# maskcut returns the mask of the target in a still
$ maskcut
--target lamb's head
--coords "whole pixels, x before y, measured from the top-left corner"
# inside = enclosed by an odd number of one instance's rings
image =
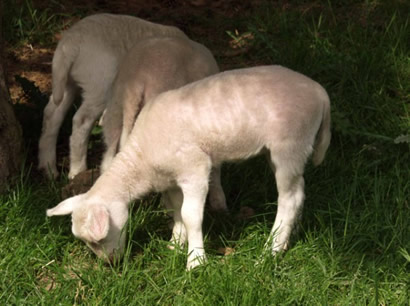
[[[68,199],[60,203],[55,207],[47,210],[47,216],[65,215],[72,214],[72,231],[75,236],[85,242],[97,256],[111,262],[120,258],[124,251],[126,234],[123,229],[127,221],[128,215],[128,210],[127,205],[120,203],[111,203],[107,206],[102,199],[93,199],[87,198],[87,194],[82,194]]]

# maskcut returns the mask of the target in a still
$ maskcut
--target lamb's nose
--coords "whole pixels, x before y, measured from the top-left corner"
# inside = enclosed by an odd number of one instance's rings
[[[110,263],[113,264],[117,263],[121,257],[120,254],[117,249],[114,249],[112,252],[107,258]]]
[[[110,263],[114,263],[115,259],[115,255],[114,252],[112,253],[108,256],[108,259]]]

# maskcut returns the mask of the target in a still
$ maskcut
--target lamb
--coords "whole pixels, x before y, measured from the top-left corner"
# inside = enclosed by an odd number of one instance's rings
[[[304,199],[304,167],[311,154],[314,165],[319,165],[323,160],[330,142],[330,101],[325,89],[309,78],[301,74],[280,66],[262,66],[224,72],[161,94],[143,108],[124,148],[115,157],[111,166],[96,182],[88,192],[68,199],[47,211],[48,216],[72,214],[72,230],[74,235],[86,242],[97,255],[107,260],[118,258],[124,250],[125,236],[123,229],[128,217],[128,204],[131,200],[140,199],[150,191],[162,192],[166,190],[174,208],[174,224],[171,241],[182,245],[188,240],[187,269],[191,269],[206,261],[202,231],[203,212],[211,168],[226,162],[246,159],[261,153],[266,154],[276,179],[278,194],[278,208],[276,218],[266,245],[273,254],[289,247],[289,238],[296,221],[300,217]]]
[[[156,37],[142,40],[131,48],[129,52],[124,56],[113,85],[112,94],[108,102],[103,121],[103,130],[107,149],[101,167],[103,173],[107,169],[115,155],[124,145],[139,113],[146,103],[161,92],[177,88],[189,83],[219,72],[218,66],[211,52],[204,46],[191,40],[174,37]]]
[[[211,52],[204,46],[191,40],[175,37],[156,37],[145,39],[133,46],[123,59],[112,88],[112,97],[109,98],[103,121],[103,129],[106,148],[101,167],[101,172],[106,172],[115,155],[124,145],[139,113],[146,103],[161,92],[179,87],[218,72],[219,68]],[[212,172],[211,185],[209,192],[209,200],[212,211],[227,211],[226,200],[220,181],[220,168],[216,167]],[[169,208],[167,196],[165,193],[162,198],[163,204]]]
[[[45,171],[49,177],[58,177],[58,171],[56,165],[56,145],[58,133],[64,118],[77,93],[81,90],[83,101],[73,119],[73,130],[70,139],[70,162],[69,179],[87,169],[86,160],[88,138],[94,123],[100,116],[105,108],[107,97],[122,58],[131,47],[142,39],[149,37],[160,37],[167,36],[188,38],[183,32],[175,27],[152,23],[132,16],[105,14],[96,14],[82,19],[65,32],[58,44],[52,61],[52,94],[44,111],[42,134],[39,141],[38,168]]]

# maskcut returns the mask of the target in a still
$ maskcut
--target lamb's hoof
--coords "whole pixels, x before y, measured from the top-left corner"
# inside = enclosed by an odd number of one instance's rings
[[[70,165],[70,170],[68,174],[68,178],[71,180],[73,180],[76,176],[81,174],[83,172],[87,171],[87,167],[85,166],[76,166]]]
[[[208,197],[209,207],[210,211],[217,212],[227,213],[228,209],[225,196],[223,192],[216,192],[215,190],[211,190]]]
[[[54,165],[53,167],[49,166],[45,166],[39,165],[38,168],[38,170],[42,172],[49,180],[52,180],[58,178],[59,174],[59,173],[56,167]]]
[[[185,241],[175,240],[177,239],[172,238],[171,239],[166,247],[170,250],[181,252],[183,252],[185,245]]]
[[[250,207],[246,206],[242,206],[244,207],[241,207],[239,212],[236,216],[236,220],[237,219],[242,221],[247,220],[251,218],[255,215],[255,211]]]
[[[202,265],[207,261],[205,256],[200,256],[202,257],[196,257],[195,259],[191,260],[188,259],[187,265],[186,268],[187,271],[190,271],[195,268]]]
[[[220,213],[228,213],[229,211],[225,200],[218,200],[209,198],[209,210],[213,212]]]

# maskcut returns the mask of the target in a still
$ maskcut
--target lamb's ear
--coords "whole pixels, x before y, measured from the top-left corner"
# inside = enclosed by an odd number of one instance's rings
[[[87,223],[87,227],[88,233],[93,240],[97,242],[107,237],[109,229],[110,221],[109,223],[110,218],[109,213],[106,207],[102,205],[91,205],[88,210]]]
[[[53,208],[47,210],[46,213],[48,217],[60,215],[64,215],[71,214],[73,211],[74,206],[81,202],[82,200],[82,195],[78,195],[73,197],[72,197],[65,200],[61,202],[56,206]]]

